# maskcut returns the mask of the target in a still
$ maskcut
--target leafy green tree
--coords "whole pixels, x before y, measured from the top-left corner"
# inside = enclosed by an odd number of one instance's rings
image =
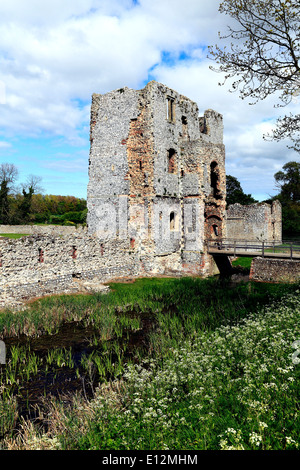
[[[32,197],[34,192],[34,190],[32,186],[30,186],[28,190],[23,189],[23,198],[20,205],[20,213],[23,223],[28,221],[29,219],[31,208]]]
[[[249,98],[254,100],[251,105],[272,95],[277,97],[275,107],[286,107],[300,92],[300,30],[299,26],[300,14],[300,0],[225,0],[220,3],[219,11],[230,17],[230,25],[225,35],[219,34],[221,40],[226,40],[223,48],[221,42],[215,46],[209,46],[210,58],[215,60],[219,67],[211,67],[211,69],[225,74],[224,84],[229,78],[231,82],[231,91],[239,90],[241,99]],[[278,141],[284,138],[290,139],[295,150],[300,151],[300,114],[290,114],[277,120],[277,126],[271,135],[264,136]]]
[[[289,203],[285,201],[282,201],[282,225],[283,235],[299,239],[300,237],[300,204]]]
[[[276,173],[274,176],[277,186],[280,190],[280,194],[282,199],[286,201],[299,202],[300,204],[300,163],[292,161],[283,165],[283,172],[282,170]]]
[[[245,194],[242,188],[240,183],[237,178],[227,174],[226,179],[226,196],[227,206],[232,204],[239,203],[243,205],[248,205],[257,202],[250,194]]]
[[[276,185],[280,190],[279,194],[275,197],[282,203],[282,222],[284,235],[296,237],[300,237],[300,163],[292,161],[285,164],[282,169],[274,175]]]
[[[9,194],[8,186],[8,182],[4,180],[1,182],[0,193],[0,223],[3,224],[8,224],[9,222],[9,205],[8,192]]]
[[[43,178],[31,174],[27,178],[26,182],[22,186],[22,191],[23,197],[19,205],[19,216],[21,217],[22,223],[29,222],[32,211],[32,201],[34,193],[42,193],[43,189],[40,184]]]

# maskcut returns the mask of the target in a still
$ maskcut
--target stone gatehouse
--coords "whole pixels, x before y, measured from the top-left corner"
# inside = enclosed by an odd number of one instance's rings
[[[201,118],[196,103],[162,84],[152,81],[139,91],[124,88],[102,95],[94,94],[92,98],[90,139],[89,180],[87,196],[89,234],[103,240],[127,239],[130,248],[138,254],[141,272],[158,273],[170,271],[203,275],[210,274],[213,268],[211,260],[205,253],[205,240],[209,238],[217,239],[226,236],[225,212],[226,200],[225,151],[223,140],[223,118],[219,113],[208,109]]]

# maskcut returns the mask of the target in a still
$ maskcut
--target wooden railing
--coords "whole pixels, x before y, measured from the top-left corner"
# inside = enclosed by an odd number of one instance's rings
[[[207,241],[207,246],[208,252],[215,253],[221,252],[225,254],[236,256],[246,256],[248,252],[248,256],[260,256],[265,257],[265,255],[271,256],[272,252],[274,256],[281,254],[286,254],[288,258],[292,259],[296,257],[299,258],[300,254],[300,241],[277,241],[275,240],[271,242],[265,241],[242,240],[220,239],[211,239]]]

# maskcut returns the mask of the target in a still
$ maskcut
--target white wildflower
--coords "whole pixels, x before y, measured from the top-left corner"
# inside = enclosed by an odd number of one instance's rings
[[[250,443],[258,447],[261,445],[262,440],[262,436],[256,433],[257,432],[252,432],[249,437]]]

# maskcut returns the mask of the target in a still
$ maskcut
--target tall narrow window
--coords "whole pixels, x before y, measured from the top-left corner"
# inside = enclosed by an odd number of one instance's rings
[[[175,101],[173,98],[169,97],[167,97],[167,118],[169,122],[175,122]]]
[[[75,259],[77,258],[77,251],[76,246],[72,246],[72,258]]]
[[[175,230],[175,214],[176,213],[172,212],[170,214],[170,230],[173,231]]]
[[[213,232],[216,237],[217,235],[218,237],[219,233],[218,225],[214,224],[213,223],[212,228]]]
[[[175,159],[176,151],[172,148],[168,150],[168,172],[171,173],[175,173]]]
[[[213,197],[218,199],[222,196],[220,196],[219,183],[219,171],[217,162],[213,161],[210,166],[210,182],[212,190],[212,193]]]
[[[187,123],[188,125],[186,116],[182,116],[181,120],[182,122],[182,136],[186,138],[188,137],[187,125]]]
[[[172,211],[171,213],[170,211],[170,231],[178,231],[179,229],[179,225],[178,214],[176,212]]]
[[[39,262],[42,263],[44,262],[44,253],[43,249],[40,248],[39,251]]]
[[[159,213],[158,227],[159,237],[162,238],[163,234],[163,213],[161,210]]]
[[[207,126],[205,117],[201,117],[200,119],[199,117],[199,124],[200,132],[204,134],[207,134]]]

